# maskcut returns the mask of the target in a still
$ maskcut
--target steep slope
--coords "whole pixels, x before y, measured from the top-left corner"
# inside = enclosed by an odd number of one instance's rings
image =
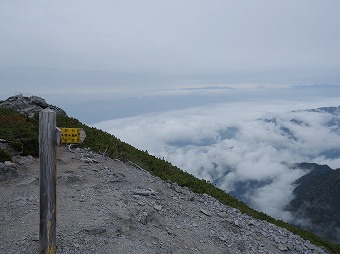
[[[295,183],[297,186],[294,190],[294,198],[286,208],[293,213],[297,219],[296,223],[308,230],[315,232],[319,235],[334,242],[340,243],[340,169],[333,170],[326,165],[320,165],[313,163],[300,163],[295,166],[302,169],[310,170],[310,172],[298,179]]]

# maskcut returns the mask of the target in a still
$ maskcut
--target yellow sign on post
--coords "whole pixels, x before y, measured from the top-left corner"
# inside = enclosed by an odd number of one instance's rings
[[[84,131],[80,128],[60,128],[61,130],[61,142],[62,144],[69,143],[79,143],[83,142],[86,136]]]

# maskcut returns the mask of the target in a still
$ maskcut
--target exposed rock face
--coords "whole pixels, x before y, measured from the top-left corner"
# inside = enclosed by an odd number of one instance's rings
[[[44,109],[49,108],[55,111],[57,114],[62,115],[67,115],[65,111],[60,108],[56,106],[50,105],[42,98],[37,96],[32,96],[28,97],[24,96],[21,94],[13,96],[12,96],[7,99],[3,101],[0,101],[0,108],[8,108],[13,109],[30,117],[33,117],[35,113],[37,113]]]
[[[255,219],[234,208],[224,205],[207,194],[195,194],[186,187],[181,187],[176,184],[164,181],[141,169],[122,162],[101,156],[86,149],[69,150],[65,147],[59,147],[58,152],[57,253],[136,253],[164,253],[183,254],[192,253],[221,254],[264,253],[271,254],[280,253],[323,254],[327,252],[286,230],[266,222]],[[6,178],[0,185],[0,253],[37,253],[39,242],[39,160],[28,156],[24,157],[17,156],[13,161],[17,174]]]

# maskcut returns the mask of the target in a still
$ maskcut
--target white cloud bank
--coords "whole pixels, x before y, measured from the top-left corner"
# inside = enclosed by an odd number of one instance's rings
[[[319,102],[284,100],[256,100],[250,101],[223,103],[213,105],[139,115],[134,117],[111,120],[94,125],[111,133],[123,140],[137,147],[157,156],[165,159],[196,176],[210,181],[226,191],[234,193],[255,208],[277,218],[289,221],[292,215],[283,209],[292,198],[293,182],[307,172],[290,168],[291,164],[301,162],[314,162],[328,165],[334,168],[340,168],[340,116],[327,113],[300,111],[304,109],[316,108],[323,106],[338,106],[340,99],[332,97]]]

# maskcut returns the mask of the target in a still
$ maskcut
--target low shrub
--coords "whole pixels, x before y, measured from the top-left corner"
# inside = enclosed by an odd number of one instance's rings
[[[0,162],[10,161],[12,160],[12,156],[7,150],[0,148]]]

